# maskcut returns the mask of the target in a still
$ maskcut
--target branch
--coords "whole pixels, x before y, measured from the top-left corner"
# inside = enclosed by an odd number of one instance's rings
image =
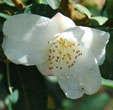
[[[17,9],[21,9],[25,8],[25,4],[20,0],[12,0],[12,1],[15,5]]]
[[[66,15],[72,19],[75,23],[79,25],[83,25],[90,26],[91,25],[89,20],[88,17],[84,14],[83,14],[76,9],[77,8],[73,6],[73,0],[62,0],[61,3],[60,7],[61,9],[65,14]]]

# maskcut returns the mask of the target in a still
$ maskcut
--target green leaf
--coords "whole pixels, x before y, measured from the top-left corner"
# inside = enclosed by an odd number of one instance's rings
[[[98,16],[96,17],[92,17],[91,16],[90,21],[93,26],[97,26],[102,25],[109,19],[106,17]]]
[[[7,19],[11,16],[9,15],[4,13],[0,13],[0,17]]]
[[[18,88],[19,92],[19,98],[18,103],[15,104],[15,106],[13,106],[13,110],[46,110],[47,106],[46,107],[47,101],[47,96],[45,83],[42,75],[40,74],[35,66],[18,66],[11,64],[10,63],[10,67],[11,79],[12,85],[14,88]]]
[[[101,94],[95,95],[85,98],[81,104],[80,105],[80,109],[78,110],[104,110],[104,108],[109,102],[111,100],[108,94],[107,93],[103,93]]]
[[[11,1],[13,0],[2,0],[3,2],[10,6],[15,6],[15,4]],[[23,2],[27,2],[29,0],[20,0]]]
[[[14,90],[14,92],[6,97],[5,102],[5,104],[8,106],[8,110],[14,110],[12,108],[12,104],[13,104],[17,103],[19,96],[19,91],[18,90]]]
[[[54,9],[58,9],[60,5],[61,0],[47,0],[48,4]]]
[[[61,0],[37,0],[37,3],[41,4],[45,4],[48,5],[46,4],[50,5],[53,9],[58,9],[60,5]]]
[[[86,15],[90,18],[91,16],[91,14],[89,10],[85,7],[79,4],[76,4],[75,7],[77,10]]]
[[[113,80],[106,79],[102,78],[102,85],[108,87],[113,88]]]
[[[100,66],[100,70],[102,74],[103,77],[107,79],[113,79],[113,28],[104,28],[106,27],[102,28],[104,27],[98,29],[100,29],[106,31],[110,33],[110,38],[106,48],[106,57],[104,63]]]
[[[30,15],[31,11],[32,4],[29,5],[28,4],[25,8],[24,13],[29,13]]]
[[[8,99],[11,101],[9,102],[16,103],[18,101],[19,95],[19,91],[17,90],[15,90],[12,94],[8,96]]]
[[[2,0],[3,2],[10,6],[15,6],[13,2],[10,0]]]

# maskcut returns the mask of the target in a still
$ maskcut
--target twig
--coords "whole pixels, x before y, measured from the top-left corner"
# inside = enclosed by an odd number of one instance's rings
[[[6,66],[7,75],[8,85],[9,91],[12,95],[13,92],[11,84],[10,77],[9,67],[9,63],[7,61]]]

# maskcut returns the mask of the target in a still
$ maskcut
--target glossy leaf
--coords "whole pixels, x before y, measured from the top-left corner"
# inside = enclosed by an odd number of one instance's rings
[[[93,26],[99,26],[104,24],[108,19],[107,17],[98,16],[96,17],[92,17],[91,16],[90,21]]]
[[[91,14],[89,10],[85,7],[79,4],[77,4],[76,3],[75,8],[83,14],[87,15],[90,19],[91,15]]]
[[[19,91],[17,90],[15,90],[12,94],[8,96],[8,98],[12,103],[16,103],[18,101],[19,95]]]
[[[61,0],[47,0],[48,4],[54,9],[55,9],[59,8]]]
[[[10,6],[15,6],[13,2],[10,0],[2,0],[3,2]]]
[[[31,11],[32,4],[31,4],[27,6],[26,5],[24,12],[25,13],[29,13],[30,15]]]
[[[56,9],[58,9],[60,5],[61,0],[37,0],[37,3],[42,4],[46,4],[47,6],[47,4],[51,6],[51,8]]]
[[[0,13],[0,17],[5,18],[3,19],[7,19],[11,16],[9,15],[4,13]]]

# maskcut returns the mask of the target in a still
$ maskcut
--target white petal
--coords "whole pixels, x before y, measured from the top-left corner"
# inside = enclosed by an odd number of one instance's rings
[[[52,19],[56,24],[60,30],[61,31],[63,31],[69,28],[74,27],[76,26],[74,22],[69,18],[65,16],[60,13],[57,13]]]
[[[110,37],[109,33],[95,29],[86,27],[80,27],[81,29],[85,31],[84,35],[82,39],[82,41],[83,41],[85,45],[84,46],[91,50],[94,54],[97,60],[98,64],[99,65],[100,65],[104,62],[105,56],[105,52],[106,44],[107,44],[109,40],[109,35]]]
[[[33,65],[37,64],[42,63],[46,60],[47,60],[47,54],[48,44],[47,42],[54,37],[55,34],[59,32],[59,30],[54,22],[48,18],[36,15],[30,14],[18,14],[20,15],[16,15],[12,17],[11,17],[5,22],[3,30],[5,36],[3,42],[2,46],[5,53],[8,58],[9,59],[13,62],[17,64],[32,65]]]
[[[82,44],[81,40],[85,32],[85,31],[80,28],[81,27],[75,26],[77,27],[74,27],[67,29],[63,32],[61,32],[61,36],[62,36],[67,39],[70,40],[72,40],[76,42],[81,42]]]
[[[101,77],[99,73],[99,72],[98,68],[95,72],[95,67],[93,67],[89,70],[90,71],[86,73],[88,74],[84,75],[83,82],[83,84],[85,91],[86,94],[90,95],[95,93],[99,90],[101,82]]]
[[[91,52],[84,47],[81,47],[80,49],[82,52],[82,56],[78,57],[77,62],[76,60],[75,66],[71,69],[70,73],[71,71],[73,75],[73,77],[77,78],[77,79],[79,82],[81,86],[83,86],[85,93],[91,95],[89,94],[93,94],[97,92],[100,87],[101,83],[101,78],[99,68],[97,62],[95,58],[95,56],[93,56],[92,52]]]
[[[71,67],[64,72],[65,73],[58,74],[58,81],[60,85],[60,86],[63,90],[65,92],[66,96],[73,99],[80,98],[83,94],[84,93],[88,94],[90,95],[95,93],[99,90],[101,83],[101,78],[99,68],[96,60],[92,53],[88,50],[87,49],[87,48],[82,47],[78,48],[82,51],[83,55],[79,57],[78,58],[74,66],[75,67]]]
[[[67,97],[72,99],[76,99],[81,97],[81,95],[82,97],[84,93],[84,89],[83,91],[82,86],[80,86],[79,82],[78,82],[72,77],[68,79],[67,79],[64,77],[59,77],[57,78],[58,80],[58,84],[59,82],[60,86],[64,92]]]
[[[73,28],[69,29],[68,29],[61,33],[62,38],[64,38],[68,40],[69,41],[75,41],[75,50],[78,49],[82,52],[81,56],[78,55],[78,56],[73,67],[67,68],[69,67],[65,65],[67,64],[62,64],[63,63],[64,62],[59,62],[59,66],[61,64],[62,68],[61,70],[59,69],[54,69],[50,71],[48,68],[49,64],[46,62],[44,66],[44,64],[40,66],[41,65],[37,65],[40,71],[44,74],[48,73],[53,74],[58,78],[58,83],[59,81],[60,86],[63,90],[65,92],[66,96],[70,98],[75,99],[80,97],[85,93],[91,95],[89,94],[94,94],[99,88],[101,84],[101,78],[99,69],[96,58],[95,57],[91,51],[86,46],[85,48],[83,44],[81,44],[81,39],[84,33],[84,30],[82,30],[78,27]],[[74,55],[71,55],[71,60],[73,59],[74,62],[73,56]],[[78,43],[80,43],[80,45],[76,45],[76,41]],[[70,51],[70,54],[74,54],[73,52]],[[53,65],[54,67],[54,63],[53,61]],[[61,58],[63,57],[61,56],[60,56]],[[80,33],[77,33],[78,32]],[[73,38],[74,37],[76,38]],[[74,46],[73,47],[74,49]]]
[[[49,69],[49,65],[48,61],[45,62],[41,64],[38,64],[36,65],[37,67],[40,72],[41,73],[46,76],[53,76],[53,72],[50,70]]]
[[[50,68],[50,63],[49,60],[47,61],[42,64],[38,64],[37,66],[40,72],[45,75],[52,74],[56,75],[64,72],[65,68],[66,67],[70,66],[65,62],[65,64],[63,64],[62,60],[58,62],[55,61],[57,60],[53,60],[53,63],[51,60],[52,65],[51,65],[53,68],[51,71],[47,68]],[[60,36],[65,39],[71,41],[76,44],[77,41],[78,43],[79,39],[80,38],[81,38],[84,32],[82,31],[78,34],[73,33],[73,31],[76,32],[80,31],[80,28],[76,27],[78,28],[74,27],[76,28],[72,28],[65,30],[65,31],[58,34],[59,36],[60,38]],[[63,48],[56,44],[54,44],[58,47],[57,48],[53,48],[57,50],[52,54],[51,52],[51,55],[50,54],[50,53],[46,55],[49,56],[53,56],[56,58],[59,57],[59,60],[61,58],[62,59],[63,56],[58,53],[59,49]],[[64,50],[66,49],[62,50],[61,50],[63,54],[64,51],[64,54],[68,54],[66,53],[70,50]],[[60,65],[63,69],[61,70],[57,68],[60,68]],[[78,39],[75,39],[74,36],[78,37]],[[56,40],[55,40],[56,42],[58,41]],[[71,47],[66,47],[69,48]]]

